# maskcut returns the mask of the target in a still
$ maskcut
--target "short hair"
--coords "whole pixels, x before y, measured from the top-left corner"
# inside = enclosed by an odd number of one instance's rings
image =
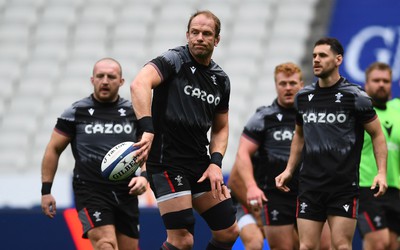
[[[330,45],[330,49],[334,52],[339,55],[344,55],[344,50],[342,44],[335,38],[329,37],[326,37],[319,39],[314,45],[315,48],[318,45],[322,45],[327,44],[325,45]]]
[[[368,78],[371,72],[374,70],[389,71],[391,80],[392,78],[392,70],[390,66],[386,63],[380,62],[375,62],[371,64],[370,64],[365,71],[365,79],[368,80]]]
[[[208,17],[213,19],[215,24],[215,38],[219,38],[217,37],[220,35],[221,27],[221,23],[219,18],[214,14],[211,11],[207,10],[198,10],[191,16],[188,22],[187,28],[187,32],[189,32],[191,23],[193,19],[197,16],[202,14]]]
[[[276,79],[276,75],[280,73],[284,73],[286,76],[290,76],[296,73],[298,73],[300,77],[300,80],[302,80],[302,72],[299,66],[294,63],[290,62],[286,62],[288,63],[283,63],[278,65],[275,67],[274,76]]]
[[[122,78],[122,67],[120,63],[116,60],[114,58],[108,57],[104,57],[106,58],[99,59],[95,64],[95,65],[100,62],[105,61],[111,61],[117,64],[119,68],[120,74],[119,74]],[[94,66],[93,68],[93,75],[94,73]]]

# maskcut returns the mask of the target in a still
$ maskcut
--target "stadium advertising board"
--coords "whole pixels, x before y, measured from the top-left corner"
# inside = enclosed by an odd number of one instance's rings
[[[328,35],[339,39],[345,48],[344,63],[341,68],[341,74],[347,78],[352,82],[363,85],[365,80],[364,71],[371,62],[378,61],[387,63],[393,68],[393,97],[400,97],[400,23],[398,18],[400,7],[400,0],[359,0],[355,1],[341,0],[336,0],[332,17]]]

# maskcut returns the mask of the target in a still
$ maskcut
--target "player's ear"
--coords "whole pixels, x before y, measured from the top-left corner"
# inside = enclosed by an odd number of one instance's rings
[[[343,55],[339,54],[337,54],[336,57],[336,63],[338,66],[342,64],[343,59]]]
[[[214,46],[217,47],[218,43],[219,45],[220,39],[220,35],[217,35],[219,36],[215,39]]]

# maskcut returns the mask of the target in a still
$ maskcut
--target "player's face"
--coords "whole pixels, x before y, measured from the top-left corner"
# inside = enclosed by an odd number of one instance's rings
[[[215,39],[215,23],[213,19],[206,16],[206,15],[201,14],[193,18],[191,22],[189,30],[186,35],[189,49],[193,57],[200,63],[208,65],[210,61],[214,48],[219,42],[219,37]]]
[[[333,75],[333,73],[337,71],[340,64],[341,64],[342,60],[342,56],[335,53],[330,49],[330,45],[322,44],[323,45],[318,45],[314,47],[313,56],[313,67],[314,75],[317,77],[324,79],[329,77]]]
[[[365,84],[365,89],[368,95],[375,101],[381,103],[385,103],[390,99],[391,93],[391,76],[389,71],[388,70],[384,70],[374,69],[369,74],[367,80]]]
[[[289,76],[287,75],[283,72],[279,72],[275,77],[277,95],[278,95],[278,104],[286,108],[288,108],[293,107],[295,95],[303,86],[303,81],[300,80],[300,74],[298,73],[293,74]]]
[[[103,102],[112,102],[117,100],[119,88],[124,84],[124,80],[121,76],[120,71],[118,64],[112,61],[106,61],[101,61],[96,64],[93,71],[93,76],[91,77],[91,81],[94,87],[94,96],[98,101]]]

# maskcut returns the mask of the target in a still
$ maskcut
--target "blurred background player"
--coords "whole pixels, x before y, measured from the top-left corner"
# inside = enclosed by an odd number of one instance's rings
[[[75,164],[73,176],[73,187],[76,209],[83,227],[84,238],[89,238],[94,249],[107,249],[134,250],[138,249],[139,228],[139,213],[137,196],[145,192],[147,185],[145,166],[142,166],[142,176],[120,181],[111,181],[104,178],[101,173],[101,163],[104,156],[113,146],[125,141],[136,141],[136,117],[133,111],[131,102],[119,97],[119,89],[124,83],[121,66],[116,60],[109,58],[104,58],[95,63],[91,80],[93,87],[93,92],[90,96],[73,103],[58,119],[44,154],[42,165],[42,193],[41,206],[44,214],[52,219],[56,214],[56,200],[51,194],[51,189],[57,169],[59,158],[66,147],[70,144],[75,158]],[[114,130],[115,126],[122,127],[121,131]]]
[[[233,196],[240,202],[237,206],[237,216],[241,239],[246,249],[254,250],[263,248],[264,236],[266,236],[270,249],[297,249],[299,244],[296,229],[296,203],[298,187],[297,172],[290,182],[291,192],[285,193],[275,188],[275,177],[285,169],[289,156],[291,143],[295,125],[295,110],[293,106],[295,94],[303,87],[302,74],[301,70],[295,63],[283,63],[275,67],[274,78],[277,97],[271,105],[258,108],[256,112],[250,119],[244,129],[240,141],[235,163],[230,174],[229,183]],[[325,245],[320,249],[329,249],[329,236],[327,241],[323,241]],[[325,232],[329,235],[329,229]],[[261,232],[259,228],[261,224]]]
[[[298,92],[295,99],[296,117],[295,133],[292,142],[288,163],[285,170],[276,177],[276,186],[283,191],[289,192],[290,188],[286,185],[294,174],[299,162],[302,161],[299,177],[299,191],[297,209],[297,223],[299,235],[300,249],[318,249],[320,242],[320,237],[325,221],[328,220],[331,234],[332,249],[351,249],[356,223],[359,192],[359,165],[365,129],[371,136],[374,148],[374,154],[378,168],[378,172],[372,184],[372,188],[379,186],[375,195],[379,196],[384,194],[387,188],[386,179],[386,169],[387,147],[380,123],[372,104],[370,97],[357,85],[350,83],[339,74],[339,68],[343,61],[344,50],[341,44],[336,38],[320,38],[314,45],[313,52],[313,73],[318,78],[317,82],[305,87]]]
[[[392,79],[392,71],[389,65],[379,62],[374,62],[365,71],[366,82],[365,83],[365,91],[372,99],[375,110],[379,118],[383,132],[385,136],[388,149],[387,172],[387,180],[388,188],[385,194],[380,197],[373,197],[376,190],[370,189],[372,183],[377,173],[377,167],[373,155],[373,146],[369,135],[365,133],[360,165],[360,194],[359,207],[358,228],[363,238],[363,248],[366,250],[395,250],[399,249],[398,238],[400,234],[400,111],[387,104],[391,97]]]
[[[206,249],[211,250],[232,248],[238,236],[238,231],[233,204],[229,191],[223,182],[222,161],[228,142],[228,115],[230,91],[230,80],[224,71],[211,59],[214,51],[220,40],[221,22],[211,11],[198,11],[190,17],[186,31],[187,44],[169,50],[145,65],[131,84],[132,101],[138,120],[139,129],[143,134],[138,145],[139,160],[148,158],[147,165],[151,187],[155,194],[159,210],[167,231],[167,238],[160,249],[193,249],[194,220],[193,207],[204,218],[212,232],[212,237]],[[210,130],[210,139],[207,137]]]

